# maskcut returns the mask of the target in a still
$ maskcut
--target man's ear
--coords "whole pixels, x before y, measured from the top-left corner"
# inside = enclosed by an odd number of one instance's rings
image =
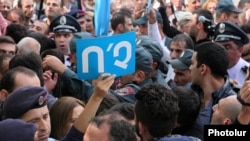
[[[8,95],[9,94],[7,90],[3,89],[1,89],[0,92],[0,101],[3,101],[3,103],[6,99]]]
[[[76,65],[76,55],[74,54],[70,54],[68,55],[71,63]],[[65,61],[66,61],[66,60],[65,59]]]
[[[226,117],[223,121],[223,125],[231,125],[232,123],[231,119],[227,118]]]
[[[199,22],[197,25],[198,29],[204,29],[204,26],[202,22]]]
[[[220,18],[222,21],[226,21],[228,17],[227,17],[226,13],[222,13]]]
[[[119,23],[116,30],[118,30],[120,32],[124,31],[124,25],[120,23],[120,25]]]
[[[203,64],[200,66],[200,71],[201,75],[204,75],[208,73],[208,71],[210,71],[209,67],[207,65]]]
[[[141,70],[137,70],[134,75],[134,79],[136,80],[133,80],[137,82],[135,83],[141,83],[145,78],[145,73]]]
[[[145,132],[145,127],[143,123],[139,122],[138,121],[139,133],[140,135]]]
[[[243,47],[245,46],[241,47],[238,49],[241,55],[243,52]]]

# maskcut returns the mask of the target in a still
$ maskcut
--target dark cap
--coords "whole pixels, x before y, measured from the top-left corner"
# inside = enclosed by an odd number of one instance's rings
[[[152,56],[147,50],[142,47],[140,47],[140,46],[136,48],[136,69],[143,70],[145,72],[151,72],[153,70],[152,65],[153,60]]]
[[[23,121],[19,119],[6,119],[0,122],[0,129],[1,141],[33,141],[35,133],[37,130],[36,126],[32,123],[28,123]]]
[[[217,6],[216,11],[221,12],[230,11],[236,13],[241,13],[242,11],[241,10],[236,8],[232,1],[233,0],[219,0],[217,4]]]
[[[153,39],[148,36],[144,35],[140,35],[142,36],[138,36],[136,40],[136,44],[139,46],[142,46],[143,47],[150,52],[154,60],[159,61],[161,61],[161,59],[163,56],[163,55],[159,42],[157,42],[157,41]]]
[[[67,14],[63,14],[65,15],[61,15],[57,17],[51,22],[50,27],[50,31],[55,32],[53,33],[60,32],[80,32],[81,30],[80,24],[78,22],[75,18]]]
[[[84,11],[80,9],[71,9],[69,13],[66,14],[68,14],[75,18],[76,19],[78,19],[85,16],[85,11]]]
[[[136,25],[141,25],[147,23],[148,20],[144,12],[141,17],[138,19],[134,20],[133,24]],[[163,24],[163,20],[161,14],[157,11],[155,11],[156,13],[157,22],[160,24]]]
[[[220,42],[234,40],[242,42],[243,44],[247,44],[249,41],[249,39],[246,33],[237,25],[233,23],[229,22],[221,22],[217,24],[215,28],[214,38],[216,42]]]
[[[189,69],[189,67],[191,64],[191,59],[193,54],[193,50],[189,49],[186,49],[181,55],[179,58],[169,60],[168,63],[171,64],[174,69],[179,69],[184,70]]]
[[[74,34],[72,39],[71,40],[69,44],[70,48],[70,53],[74,53],[72,54],[76,53],[76,41],[77,39],[81,39],[94,38],[91,33],[85,32],[79,32]]]
[[[17,89],[10,94],[6,99],[3,106],[3,113],[5,118],[18,118],[24,114],[28,111],[32,109],[41,108],[39,107],[47,106],[47,95],[48,93],[45,88],[36,86],[26,86]]]

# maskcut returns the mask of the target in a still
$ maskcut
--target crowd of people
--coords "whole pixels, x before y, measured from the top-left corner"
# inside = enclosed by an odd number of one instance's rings
[[[249,125],[250,119],[250,0],[153,0],[149,5],[147,0],[110,0],[110,22],[107,37],[128,32],[135,32],[136,36],[135,63],[135,69],[133,73],[118,77],[107,72],[92,80],[82,80],[77,77],[77,39],[83,39],[96,38],[95,23],[95,6],[97,0],[0,0],[0,141],[133,141],[204,141],[204,125]]]

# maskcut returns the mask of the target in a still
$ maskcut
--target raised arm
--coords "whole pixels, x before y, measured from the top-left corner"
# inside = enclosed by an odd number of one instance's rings
[[[108,93],[109,88],[110,88],[114,81],[115,78],[116,77],[109,74],[101,74],[97,79],[93,81],[94,89],[94,91],[92,95],[86,105],[84,110],[80,115],[74,124],[74,125],[76,128],[78,130],[84,133],[87,127],[89,122],[96,114],[96,112],[99,106],[103,99]]]
[[[239,93],[237,97],[237,98],[242,105],[242,109],[240,113],[237,118],[237,119],[239,123],[240,124],[244,125],[248,125],[250,122],[250,80],[247,80],[241,88]]]
[[[69,132],[61,141],[82,141],[83,135],[85,132],[87,128],[89,122],[96,114],[98,108],[103,99],[108,93],[108,91],[114,81],[115,78],[116,77],[108,74],[101,74],[97,79],[93,81],[94,89],[94,91],[86,105],[84,110],[83,111],[79,116],[75,122],[73,126]]]

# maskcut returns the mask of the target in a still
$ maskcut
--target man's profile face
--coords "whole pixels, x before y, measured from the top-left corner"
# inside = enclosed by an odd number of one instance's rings
[[[240,23],[239,18],[239,13],[233,13],[233,12],[227,17],[227,21],[232,22],[238,25]]]
[[[36,125],[37,127],[37,134],[38,140],[36,141],[47,141],[50,135],[51,129],[50,120],[49,111],[47,105],[45,105],[45,106],[27,111],[20,119],[26,122],[32,123]]]
[[[192,19],[191,18],[189,25],[190,23],[190,27],[189,34],[190,36],[196,38],[196,37],[198,33],[197,22],[197,14],[193,14]]]
[[[191,77],[192,79],[191,80],[193,84],[195,84],[199,85],[200,77],[200,67],[197,67],[198,63],[197,58],[197,52],[194,52],[192,56],[192,62],[189,68],[191,71]]]
[[[229,61],[229,68],[230,68],[236,64],[240,58],[243,50],[242,46],[240,49],[237,45],[236,45],[234,41],[221,41],[223,42],[218,42],[227,50]]]
[[[124,30],[124,32],[129,32],[133,30],[134,28],[133,29],[132,19],[128,17],[125,16]]]
[[[184,86],[188,83],[191,82],[191,73],[189,69],[182,70],[180,69],[174,69],[175,75],[174,80],[178,87],[179,86]]]

